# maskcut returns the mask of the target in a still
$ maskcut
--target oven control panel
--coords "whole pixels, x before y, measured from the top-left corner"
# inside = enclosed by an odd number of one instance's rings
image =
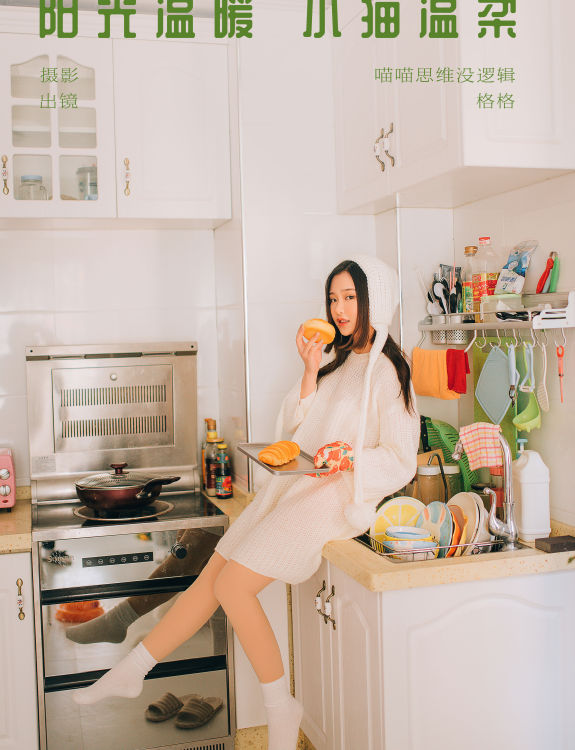
[[[145,552],[131,552],[126,554],[106,555],[95,557],[90,557],[82,558],[82,567],[98,567],[133,563],[148,562],[154,560],[154,554],[152,550]]]
[[[7,448],[0,448],[0,509],[11,509],[15,503],[16,486],[14,464],[11,450]]]

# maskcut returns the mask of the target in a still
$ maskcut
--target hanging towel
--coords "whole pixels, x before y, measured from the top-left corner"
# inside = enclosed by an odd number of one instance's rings
[[[412,370],[413,385],[417,395],[429,396],[447,400],[459,399],[461,395],[449,389],[448,382],[446,359],[446,352],[442,350],[427,350],[414,347],[412,354],[413,365]]]
[[[451,349],[446,349],[446,362],[448,381],[448,388],[456,393],[463,394],[467,393],[466,381],[466,377],[470,372],[469,362],[467,353],[463,350]]]
[[[502,452],[498,437],[500,432],[500,426],[484,422],[480,422],[462,427],[459,432],[459,437],[468,458],[470,470],[474,470],[483,467],[493,467],[502,465]]]

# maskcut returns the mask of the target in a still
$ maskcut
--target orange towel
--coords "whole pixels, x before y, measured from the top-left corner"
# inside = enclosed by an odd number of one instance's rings
[[[426,350],[415,347],[412,353],[412,376],[414,388],[417,395],[434,397],[446,400],[460,399],[460,394],[448,389],[448,380],[445,350]]]
[[[470,470],[474,470],[481,467],[494,467],[502,465],[502,452],[498,437],[500,430],[500,426],[489,423],[481,422],[462,427],[459,432],[459,436],[464,449],[469,461]]]

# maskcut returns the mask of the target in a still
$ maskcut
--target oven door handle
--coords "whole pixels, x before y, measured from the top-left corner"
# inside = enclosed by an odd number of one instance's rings
[[[42,605],[51,605],[63,603],[88,601],[98,599],[122,598],[131,596],[178,592],[186,590],[199,577],[193,574],[188,576],[178,576],[151,578],[144,580],[87,586],[70,587],[54,589],[46,589],[41,592],[40,600]]]
[[[156,665],[147,675],[145,679],[155,679],[222,670],[227,669],[227,658],[225,654],[200,657],[169,662],[162,662]],[[47,693],[70,689],[75,689],[91,685],[104,675],[108,670],[96,670],[88,672],[52,676],[44,678],[44,692]]]

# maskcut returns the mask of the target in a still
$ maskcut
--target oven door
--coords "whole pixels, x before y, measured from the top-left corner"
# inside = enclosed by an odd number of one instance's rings
[[[61,540],[39,546],[41,622],[44,670],[44,701],[47,750],[136,750],[171,747],[228,748],[223,739],[230,735],[228,652],[231,648],[231,631],[221,607],[197,633],[151,671],[145,680],[143,693],[136,699],[111,698],[90,706],[77,706],[72,699],[74,690],[91,684],[139,643],[173,604],[177,597],[191,585],[209,558],[224,528],[208,527]],[[174,718],[156,723],[145,717],[147,707],[169,692],[181,699],[191,694],[221,699],[222,705],[207,723],[192,729],[177,728]],[[222,737],[222,744],[205,743]]]

